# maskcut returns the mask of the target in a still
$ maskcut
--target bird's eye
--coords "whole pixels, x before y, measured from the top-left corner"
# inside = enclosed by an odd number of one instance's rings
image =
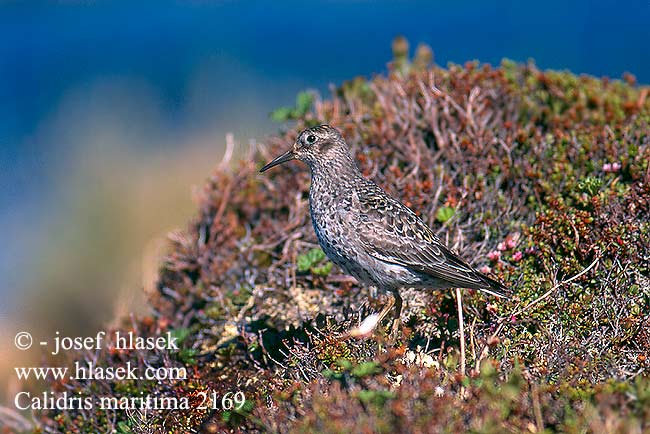
[[[312,134],[311,134],[306,137],[306,142],[309,144],[313,144],[316,140],[316,136]]]

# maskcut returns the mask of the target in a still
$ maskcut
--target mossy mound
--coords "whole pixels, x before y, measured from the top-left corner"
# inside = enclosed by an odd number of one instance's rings
[[[151,394],[191,398],[196,405],[206,391],[245,393],[246,404],[237,411],[198,409],[140,412],[71,410],[41,414],[43,425],[73,432],[93,432],[110,428],[143,433],[145,425],[162,431],[363,432],[606,432],[639,432],[650,429],[650,268],[650,88],[636,85],[629,75],[622,81],[579,76],[504,61],[498,68],[472,63],[444,68],[401,60],[388,75],[346,82],[327,100],[314,95],[310,104],[280,112],[297,120],[292,128],[253,151],[234,168],[217,167],[199,195],[199,214],[184,232],[170,235],[171,249],[160,270],[159,293],[151,298],[154,316],[127,325],[141,335],[156,335],[171,330],[181,338],[183,350],[173,353],[146,351],[100,353],[97,364],[114,365],[133,359],[146,366],[186,366],[191,374],[185,381],[67,382],[56,386],[87,395]],[[458,328],[452,292],[408,291],[402,328],[397,344],[388,344],[381,335],[365,341],[340,341],[337,336],[382,303],[368,297],[368,291],[330,266],[319,252],[307,210],[309,172],[295,162],[259,176],[261,164],[288,148],[300,129],[320,122],[341,128],[364,173],[421,215],[458,252],[514,289],[516,296],[507,302],[466,290],[463,297],[468,325],[468,378],[457,375]]]

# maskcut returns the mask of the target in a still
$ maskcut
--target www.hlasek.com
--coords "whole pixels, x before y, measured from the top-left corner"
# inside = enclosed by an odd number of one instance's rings
[[[126,362],[121,366],[103,366],[95,361],[75,361],[73,367],[62,366],[14,367],[18,380],[64,381],[68,380],[97,381],[152,380],[163,381],[186,380],[188,371],[182,366],[157,366],[146,365],[136,360]],[[44,392],[36,394],[22,390],[15,395],[14,404],[19,410],[86,409],[98,408],[103,410],[114,409],[190,409],[190,403],[187,397],[154,396],[142,393],[137,396],[84,396],[73,391],[66,391],[62,393]],[[179,351],[177,340],[169,331],[164,336],[150,337],[140,337],[131,332],[127,333],[116,331],[111,339],[107,339],[106,332],[102,331],[91,337],[62,337],[57,330],[53,342],[41,341],[40,345],[49,350],[50,354],[56,355],[69,350],[99,350],[106,347],[115,350],[150,350]],[[219,397],[215,392],[200,391],[193,400],[193,405],[199,409],[226,410],[241,409],[245,402],[245,397],[242,391],[228,392]],[[15,346],[22,350],[30,349],[33,341],[31,334],[20,331],[15,337]]]

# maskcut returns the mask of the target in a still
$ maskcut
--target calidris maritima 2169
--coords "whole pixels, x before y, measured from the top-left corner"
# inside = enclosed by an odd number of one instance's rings
[[[380,313],[371,315],[357,328],[349,333],[354,336],[369,334],[394,306],[393,333],[396,329],[401,311],[402,303],[399,288],[467,288],[480,290],[498,297],[507,297],[509,291],[500,283],[475,269],[450,250],[412,210],[387,194],[373,182],[363,177],[351,155],[347,144],[338,130],[328,125],[321,125],[301,131],[292,148],[263,167],[261,173],[281,163],[296,159],[305,162],[311,169],[311,181],[309,199],[312,223],[322,249],[333,262],[357,279],[393,296]]]

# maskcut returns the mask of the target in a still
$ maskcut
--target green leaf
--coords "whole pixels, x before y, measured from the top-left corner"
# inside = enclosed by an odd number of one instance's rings
[[[339,380],[343,378],[343,373],[339,372],[329,369],[324,369],[326,370],[322,371],[322,375],[326,378],[332,380]]]
[[[276,122],[285,122],[291,120],[295,120],[303,117],[308,113],[312,106],[314,99],[314,97],[312,93],[305,91],[299,93],[296,98],[296,107],[280,107],[270,113],[270,118]]]
[[[602,185],[602,180],[599,178],[589,176],[584,178],[578,183],[578,187],[581,191],[586,193],[591,196],[595,196],[598,192]]]
[[[170,336],[173,340],[175,337],[175,339],[178,344],[182,344],[183,341],[189,336],[190,332],[191,331],[187,328],[179,328],[171,330],[170,331]]]
[[[341,368],[345,370],[349,370],[352,369],[352,363],[350,360],[341,358],[343,359],[336,360],[337,365],[341,367]]]
[[[395,393],[385,390],[362,390],[358,392],[358,396],[359,400],[367,404],[373,404],[377,406],[382,406],[387,400],[395,398]]]
[[[440,208],[439,208],[436,213],[436,218],[440,223],[444,223],[451,219],[453,216],[455,212],[453,208],[445,206],[444,206]]]
[[[194,359],[198,352],[198,350],[191,348],[182,348],[178,354],[178,358],[185,364],[188,365],[196,365],[198,360]]]
[[[297,259],[297,271],[300,272],[306,272],[310,270],[311,266],[311,261],[307,255],[299,255]]]
[[[332,268],[332,264],[331,262],[327,262],[327,263],[321,266],[317,267],[312,267],[311,270],[312,274],[322,276],[328,276]]]
[[[121,434],[128,433],[133,433],[128,423],[124,421],[120,421],[117,425],[117,432]]]
[[[308,252],[308,256],[312,262],[312,266],[316,264],[324,259],[325,259],[325,255],[323,251],[321,249],[315,248],[317,249],[312,249]]]
[[[328,266],[327,264],[321,267],[316,268],[314,267],[327,257],[321,249],[316,248],[311,250],[305,254],[299,255],[297,259],[297,272],[305,272],[310,271],[315,274],[325,275],[329,274],[331,269],[331,265]]]
[[[352,375],[359,378],[366,376],[380,373],[382,370],[378,363],[370,361],[371,362],[364,362],[360,364],[352,369],[351,374]]]
[[[281,107],[271,112],[270,116],[273,121],[278,122],[284,122],[292,119],[293,109],[289,107]]]
[[[298,93],[296,100],[296,107],[295,111],[296,117],[302,117],[308,112],[312,105],[314,98],[312,93],[305,91]]]

